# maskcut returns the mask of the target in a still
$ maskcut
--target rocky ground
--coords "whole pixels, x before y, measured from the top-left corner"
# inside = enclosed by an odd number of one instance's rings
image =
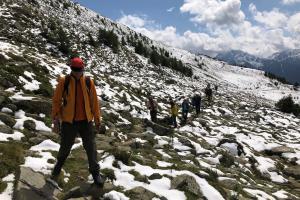
[[[118,54],[114,54],[110,48],[103,45],[96,49],[84,44],[74,30],[69,28],[77,36],[84,51],[79,53],[87,60],[86,74],[94,78],[101,102],[102,120],[107,129],[106,133],[97,135],[96,140],[101,173],[108,178],[103,189],[95,187],[88,172],[88,162],[80,138],[78,138],[64,167],[57,188],[46,181],[54,165],[59,145],[59,136],[51,132],[51,95],[58,76],[69,72],[66,56],[59,52],[55,45],[50,45],[39,33],[41,23],[37,17],[48,8],[49,13],[56,11],[58,16],[68,12],[71,17],[77,8],[82,12],[81,20],[88,19],[93,23],[97,18],[94,13],[72,4],[68,11],[54,4],[55,9],[49,6],[52,1],[42,0],[35,18],[23,8],[37,9],[32,3],[19,8],[20,1],[1,1],[1,26],[8,26],[1,32],[3,36],[13,33],[12,37],[1,37],[0,42],[0,162],[0,199],[123,199],[171,199],[295,199],[300,198],[300,143],[299,139],[300,119],[292,115],[279,112],[275,109],[274,101],[269,100],[276,92],[276,97],[289,93],[300,95],[285,85],[275,86],[274,82],[260,75],[257,71],[245,70],[216,61],[203,56],[196,56],[177,50],[172,51],[175,56],[182,57],[182,61],[193,68],[195,77],[187,77],[170,69],[150,64],[146,58],[136,54],[131,46],[122,46]],[[174,99],[179,106],[184,96],[191,97],[195,91],[202,92],[207,83],[218,84],[220,89],[214,93],[213,103],[210,107],[203,96],[202,113],[198,117],[191,111],[187,124],[182,124],[176,129],[172,128],[169,122],[169,99]],[[150,92],[159,103],[158,124],[150,122],[145,103]],[[23,41],[17,36],[22,30],[26,36]],[[89,25],[83,23],[81,27],[85,29]],[[58,1],[62,4],[69,1]],[[8,23],[13,19],[16,23]],[[72,23],[64,26],[72,27]],[[112,23],[107,19],[106,24]]]

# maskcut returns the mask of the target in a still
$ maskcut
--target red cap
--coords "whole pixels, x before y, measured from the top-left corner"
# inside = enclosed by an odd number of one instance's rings
[[[84,67],[84,63],[82,59],[78,57],[74,57],[76,58],[71,59],[71,67],[79,69],[83,69]]]

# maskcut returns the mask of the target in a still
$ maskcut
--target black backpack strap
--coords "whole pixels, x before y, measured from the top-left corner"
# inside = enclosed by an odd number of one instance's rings
[[[91,84],[91,78],[89,77],[85,77],[86,86],[87,88],[88,94],[90,94]]]
[[[67,104],[66,96],[67,96],[69,91],[68,88],[70,81],[70,77],[71,79],[70,75],[66,75],[65,78],[64,83],[63,98],[63,105],[66,106]]]

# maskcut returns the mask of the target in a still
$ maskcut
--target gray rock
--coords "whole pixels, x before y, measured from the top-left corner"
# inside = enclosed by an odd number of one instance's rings
[[[283,170],[283,171],[286,175],[291,176],[297,179],[300,179],[300,166],[298,165],[296,166],[288,167]]]
[[[36,125],[34,121],[30,120],[26,120],[24,123],[23,127],[24,125],[24,129],[25,128],[31,131],[34,131],[36,129]]]
[[[1,95],[0,98],[0,105],[2,105],[2,104],[6,99],[6,97]]]
[[[12,134],[13,132],[12,128],[8,126],[4,125],[0,125],[0,131],[1,133]]]
[[[95,185],[96,184],[85,183],[81,183],[80,186],[75,187],[70,190],[64,195],[63,199],[83,199],[81,200],[90,199],[98,199],[103,196],[104,192],[108,190],[112,190],[113,188],[113,186],[109,183],[105,183],[103,188],[100,187]]]
[[[188,175],[182,175],[175,177],[171,182],[171,189],[177,189],[183,191],[187,191],[195,195],[200,198],[204,196],[203,195],[199,186],[199,185],[193,177]]]
[[[8,104],[4,107],[6,107],[10,109],[14,112],[17,111],[17,106],[13,104]]]
[[[185,138],[179,138],[179,142],[186,146],[187,146],[193,149],[196,148],[192,145],[191,141]]]
[[[151,200],[158,195],[156,195],[156,194],[148,190],[143,187],[136,187],[128,191],[129,195],[130,193],[130,199],[139,200]]]
[[[222,179],[224,180],[219,180],[220,185],[227,189],[232,190],[234,190],[236,187],[237,182],[238,184],[237,180],[231,179]]]
[[[20,177],[19,177],[15,191],[16,195],[15,199],[18,200],[49,200],[53,200],[58,198],[56,198],[60,193],[60,192],[57,188],[45,181],[45,179],[43,175],[37,172],[35,172],[31,169],[26,167],[21,167],[20,170]]]
[[[20,109],[24,110],[25,112],[38,114],[43,113],[48,116],[51,114],[52,104],[50,100],[38,99],[35,99],[31,100],[19,100],[14,102],[15,105]]]
[[[149,119],[147,119],[146,118],[144,122],[146,126],[151,127],[156,134],[162,136],[169,136],[173,134],[173,129],[166,127],[165,127],[161,125],[148,120]]]
[[[163,176],[158,173],[153,173],[153,174],[149,176],[149,178],[150,180],[161,179],[162,177]]]
[[[13,127],[15,125],[16,121],[16,120],[11,117],[10,115],[2,113],[0,113],[0,120],[10,127]]]
[[[266,150],[266,153],[270,155],[279,155],[279,156],[283,154],[284,153],[293,153],[295,152],[293,148],[285,146],[278,146],[280,147],[275,147],[270,150]]]

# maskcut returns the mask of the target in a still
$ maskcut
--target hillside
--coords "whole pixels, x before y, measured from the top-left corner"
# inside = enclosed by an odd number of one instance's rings
[[[259,69],[268,72],[270,72],[280,77],[284,77],[287,81],[293,84],[300,81],[299,75],[300,71],[299,63],[300,59],[300,53],[298,48],[293,50],[285,50],[274,54],[268,58],[262,58],[240,51],[234,51],[234,50],[218,54],[216,58],[220,60],[225,61],[230,64],[235,65],[244,66],[248,68]]]
[[[141,199],[145,200],[170,199],[206,199],[210,200],[227,199],[298,199],[300,195],[300,124],[300,119],[290,114],[280,113],[273,104],[284,96],[291,95],[299,103],[300,92],[293,90],[292,86],[279,83],[264,76],[262,71],[237,67],[204,56],[200,56],[153,41],[148,38],[68,0],[2,0],[0,11],[0,103],[0,199],[108,199],[112,200]],[[53,168],[59,145],[59,136],[51,132],[51,97],[58,75],[70,73],[67,62],[75,50],[86,62],[86,73],[94,79],[101,104],[102,120],[107,128],[107,132],[96,136],[97,151],[102,174],[106,175],[109,179],[101,190],[90,185],[92,178],[89,174],[87,160],[81,139],[78,138],[66,163],[59,184],[62,189],[54,188],[45,181]],[[184,97],[191,97],[195,91],[202,92],[207,83],[219,86],[219,90],[214,92],[213,105],[209,107],[205,100],[200,116],[190,115],[187,124],[174,129],[168,124],[169,108],[169,100],[174,99],[179,106]],[[151,122],[145,103],[151,93],[159,103],[158,125]]]

